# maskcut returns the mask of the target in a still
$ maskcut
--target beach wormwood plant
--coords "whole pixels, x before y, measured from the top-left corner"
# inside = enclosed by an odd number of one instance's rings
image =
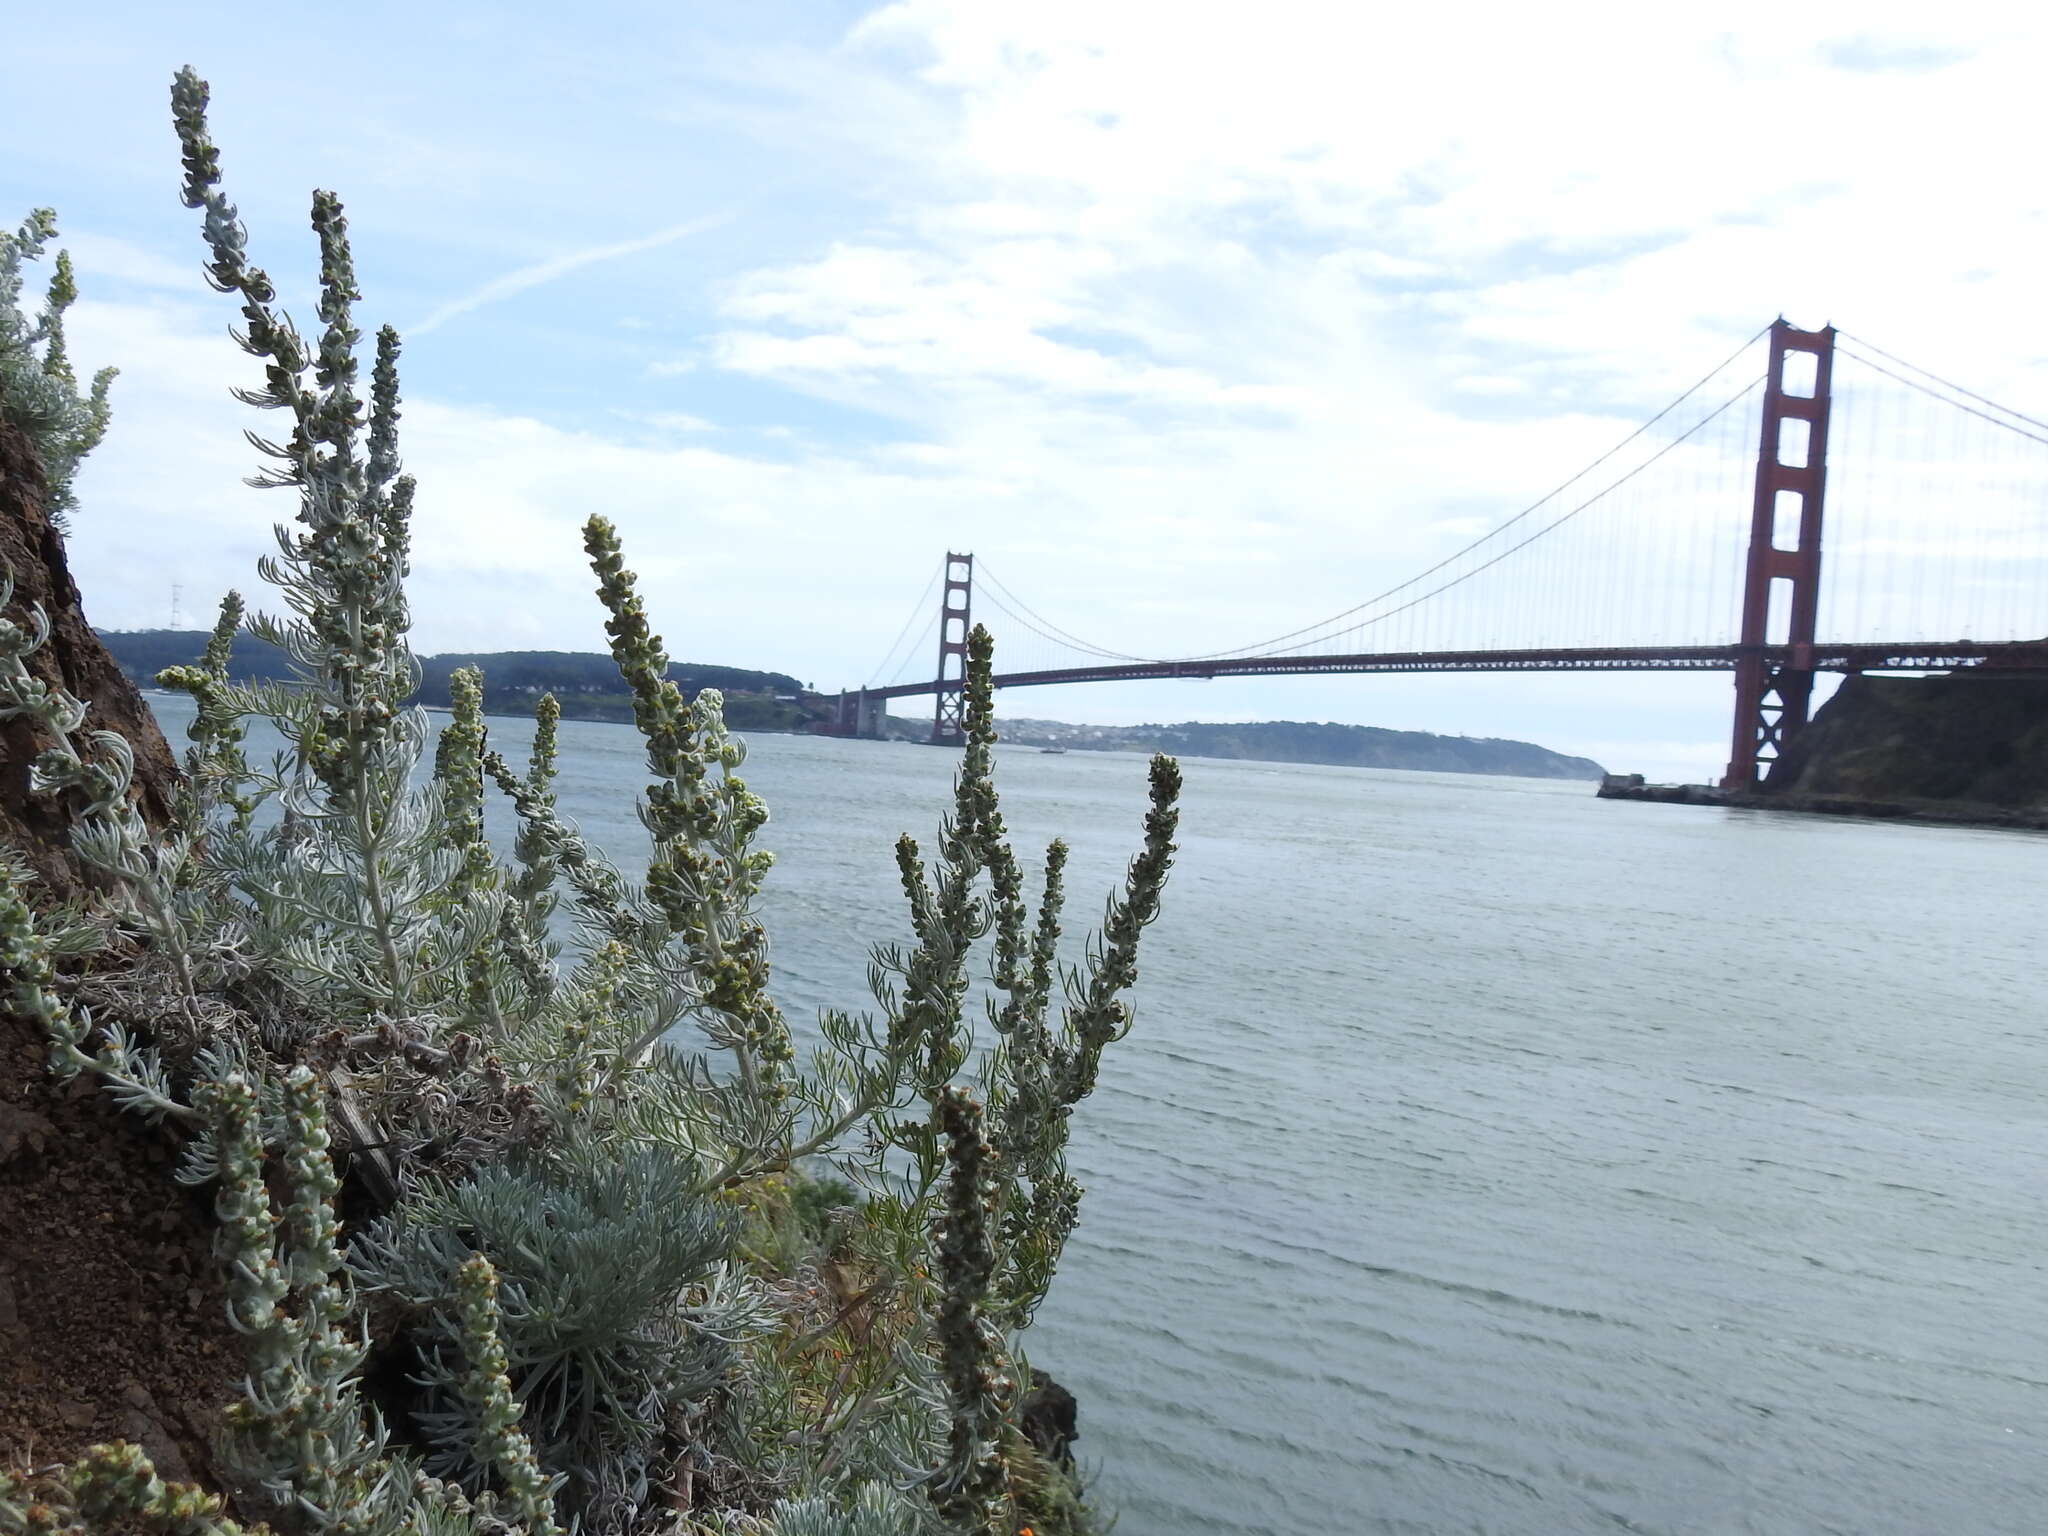
[[[109,391],[116,369],[100,369],[85,393],[80,395],[64,332],[64,314],[79,296],[68,252],[58,251],[42,311],[32,318],[21,307],[25,263],[39,258],[58,231],[54,211],[43,207],[32,211],[16,232],[0,231],[0,413],[28,433],[42,459],[48,488],[47,506],[53,523],[62,531],[77,503],[71,486],[77,465],[102,439],[109,423]]]
[[[1179,769],[1155,757],[1142,846],[1077,966],[1061,959],[1066,846],[1046,849],[1035,909],[994,790],[990,640],[971,635],[962,762],[934,850],[897,844],[909,937],[874,950],[870,1005],[795,1030],[772,998],[769,940],[755,906],[773,860],[755,844],[768,819],[712,691],[682,696],[612,524],[592,516],[583,538],[646,756],[647,875],[631,881],[562,814],[555,795],[558,708],[544,697],[523,769],[485,747],[480,674],[458,672],[429,773],[406,593],[415,488],[399,464],[398,335],[380,329],[364,395],[347,222],[332,193],[315,193],[320,331],[303,338],[249,252],[207,125],[207,85],[186,69],[172,87],[187,205],[201,213],[211,285],[240,302],[238,341],[263,370],[241,399],[279,419],[254,484],[291,492],[298,508],[262,567],[289,616],[252,614],[230,593],[203,658],[158,677],[196,702],[183,785],[169,826],[146,827],[129,802],[129,748],[22,665],[48,635],[43,614],[0,619],[0,718],[31,715],[58,744],[35,764],[35,786],[84,801],[74,845],[107,879],[91,906],[36,911],[23,868],[0,858],[0,981],[9,1010],[40,1024],[58,1077],[94,1076],[127,1109],[180,1127],[183,1180],[214,1187],[231,1322],[247,1343],[248,1375],[217,1455],[218,1491],[165,1486],[135,1447],[99,1447],[68,1467],[0,1472],[0,1536],[57,1529],[229,1533],[257,1521],[292,1532],[693,1532],[731,1536],[1053,1535],[1087,1528],[1072,1482],[1023,1428],[1026,1330],[1055,1273],[1083,1193],[1064,1162],[1071,1114],[1095,1086],[1102,1052],[1132,1026],[1128,995],[1174,852]],[[287,684],[230,681],[227,652],[240,627],[283,646],[296,672]],[[55,413],[81,453],[104,425],[104,379]],[[59,359],[67,266],[39,330],[9,322],[10,369],[28,338]],[[493,786],[511,800],[519,825],[509,864],[485,841],[482,797]],[[245,754],[245,722],[268,721],[287,748],[265,767]],[[1,251],[8,303],[47,220]],[[968,1019],[980,978],[987,1036]]]

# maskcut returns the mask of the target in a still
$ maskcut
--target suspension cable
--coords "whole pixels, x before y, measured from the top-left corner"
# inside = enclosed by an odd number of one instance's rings
[[[1885,367],[1853,349],[1839,346],[1838,350],[1867,367],[1913,390],[2035,442],[2048,446],[2048,426],[2043,426],[2042,433],[2035,433],[1983,410],[1948,397],[1937,390]],[[2008,410],[2008,414],[2038,426],[2043,425],[2015,411]],[[1987,401],[2002,412],[2008,409]],[[1958,387],[1943,385],[1953,390]],[[1983,397],[1971,395],[1974,400]],[[1966,395],[1971,392],[1958,390]]]
[[[1868,339],[1838,330],[1838,337],[1844,337],[1897,365],[1924,376],[1945,388],[2048,433],[2048,424],[2017,410],[2003,405],[1884,350]],[[1858,358],[1869,366],[1876,367],[1868,358]]]
[[[1543,538],[1637,477],[1729,410],[1765,382],[1766,376],[1759,376],[1657,452],[1612,483],[1545,526],[1479,565],[1397,607],[1350,626],[1352,631],[1380,623],[1470,580],[1518,551]],[[1312,638],[1287,649],[1297,651],[1319,642]]]
[[[1717,365],[1622,440],[1526,508],[1433,565],[1402,582],[1327,619],[1254,644],[1179,660],[1216,659],[1262,651],[1333,625],[1339,621],[1370,608],[1435,574],[1543,508],[1651,429],[1733,364],[1771,329],[1767,325],[1752,335]],[[1700,423],[1714,419],[1729,407],[1725,404]],[[1634,476],[1645,464],[1613,484],[1617,486]]]
[[[906,672],[916,665],[916,655],[921,648],[925,647],[937,631],[942,616],[938,610],[934,609],[911,645],[905,652],[893,675],[881,680],[879,686],[891,686],[902,681]]]
[[[994,575],[985,560],[977,565],[977,582],[984,582],[995,590],[988,594],[991,601],[1011,617],[1045,638],[1079,651],[1106,659],[1128,661],[1142,661],[1148,658],[1113,651],[1083,640],[1062,629],[1035,611]]]
[[[1765,326],[1746,339],[1724,359],[1668,404],[1605,452],[1541,497],[1493,528],[1419,573],[1392,587],[1325,619],[1251,644],[1180,657],[1145,657],[1120,652],[1079,639],[1033,614],[1037,621],[1034,625],[1013,611],[1010,616],[1032,628],[1043,637],[1092,655],[1112,660],[1165,662],[1214,660],[1256,653],[1300,649],[1312,640],[1289,647],[1286,643],[1327,629],[1354,615],[1370,609],[1427,579],[1504,533],[1548,505],[1648,432],[1725,371],[1771,330]],[[1624,483],[1685,437],[1681,437],[1643,465],[1609,486],[1611,490]],[[992,583],[1028,614],[1033,612],[1002,584],[991,579]],[[1692,431],[1717,417],[1731,405],[1730,400],[1693,427]],[[1592,502],[1588,502],[1575,509],[1573,515]],[[1435,590],[1447,590],[1455,581]],[[1525,540],[1513,548],[1520,548],[1530,541]]]
[[[903,645],[919,615],[926,612],[926,605],[938,581],[939,567],[934,567],[932,575],[901,630],[886,653],[881,663],[871,674],[871,679],[882,676],[888,669],[890,663]]]
[[[1021,629],[1046,641],[1061,650],[1073,650],[1079,648],[1010,606],[995,589],[982,591],[981,597],[989,605],[1015,622]],[[1102,659],[1142,661],[1143,658],[1122,656],[1096,649],[1086,649],[1083,654],[1090,654]]]

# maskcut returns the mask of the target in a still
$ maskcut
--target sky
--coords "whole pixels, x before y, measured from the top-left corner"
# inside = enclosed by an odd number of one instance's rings
[[[2024,410],[2048,409],[2048,182],[2033,168],[2048,32],[2019,7],[1840,5],[1374,7],[1328,4],[1065,3],[353,5],[344,10],[115,3],[21,13],[7,23],[0,212],[55,206],[84,291],[70,333],[81,366],[119,365],[112,432],[81,475],[72,560],[93,623],[124,628],[202,623],[229,586],[270,607],[254,569],[290,503],[243,486],[258,418],[227,393],[258,378],[228,337],[234,306],[203,285],[198,217],[181,206],[167,85],[187,62],[210,82],[227,186],[289,308],[310,323],[316,266],[308,194],[331,187],[348,208],[367,329],[388,320],[405,335],[403,456],[420,483],[412,589],[419,651],[605,647],[578,528],[593,511],[614,519],[673,656],[786,671],[827,690],[874,679],[946,550],[968,550],[1046,619],[1118,651],[1171,657],[1255,640],[1345,608],[1499,523],[1611,445],[1774,317],[1841,325]],[[1006,694],[999,711],[1081,721],[1317,719],[1529,740],[1663,778],[1706,776],[1726,759],[1726,677],[1314,677],[1108,685]]]

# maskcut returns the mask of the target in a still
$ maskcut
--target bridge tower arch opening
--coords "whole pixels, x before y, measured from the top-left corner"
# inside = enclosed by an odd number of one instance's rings
[[[1722,786],[1731,789],[1752,789],[1789,740],[1807,724],[1813,680],[1821,565],[1826,462],[1835,330],[1800,331],[1781,318],[1772,325],[1743,597],[1731,754]]]
[[[965,744],[964,691],[970,629],[974,555],[947,552],[940,612],[938,667],[935,686],[934,720],[930,742],[936,745],[961,746]]]

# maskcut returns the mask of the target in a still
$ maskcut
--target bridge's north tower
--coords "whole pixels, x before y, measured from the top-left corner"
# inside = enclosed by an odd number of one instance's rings
[[[971,617],[973,554],[947,552],[939,627],[939,650],[931,744],[954,746],[964,745],[964,691]]]
[[[1772,327],[1743,601],[1731,754],[1723,788],[1750,789],[1808,719],[1819,599],[1827,447],[1835,332],[1831,326],[1816,332],[1798,331],[1780,318]],[[1782,662],[1766,655],[1766,648],[1781,649]]]

